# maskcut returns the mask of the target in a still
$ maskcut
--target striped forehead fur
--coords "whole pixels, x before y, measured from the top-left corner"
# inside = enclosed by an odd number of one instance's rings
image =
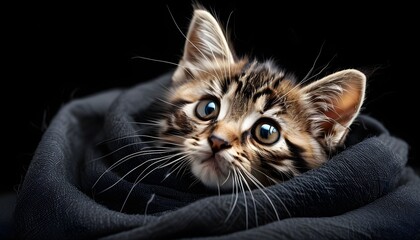
[[[227,65],[223,66],[220,62],[212,67],[211,71],[203,71],[194,78],[175,87],[172,97],[172,101],[177,102],[193,102],[209,96],[214,96],[222,100],[227,95],[231,100],[228,106],[221,106],[228,109],[229,116],[225,117],[226,113],[221,115],[226,119],[231,119],[246,126],[240,129],[246,131],[262,116],[275,116],[286,115],[284,122],[290,126],[294,126],[287,129],[297,129],[305,133],[310,131],[308,121],[304,120],[308,117],[303,105],[304,101],[302,101],[301,96],[295,83],[295,77],[280,70],[270,61],[260,63],[255,60],[251,61],[243,60],[235,65]],[[319,160],[311,154],[305,153],[310,157],[315,158],[315,160],[309,160],[309,166],[315,166],[319,164]],[[293,142],[303,143],[303,141],[293,139],[294,134],[290,131],[289,135]],[[306,152],[311,152],[315,155],[323,155],[317,151],[303,151]],[[313,147],[317,144],[309,143],[308,147]],[[253,114],[249,111],[257,111],[258,115]],[[299,138],[306,134],[298,134]],[[259,156],[267,157],[263,154]],[[290,165],[292,161],[287,162]],[[302,149],[306,149],[303,145]]]

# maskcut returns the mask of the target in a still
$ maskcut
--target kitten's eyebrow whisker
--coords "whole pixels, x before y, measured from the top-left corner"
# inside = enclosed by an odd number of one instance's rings
[[[183,67],[180,64],[173,62],[165,60],[157,59],[154,58],[141,56],[138,55],[136,56],[131,57],[131,59],[140,59],[156,62],[163,63],[176,66],[179,67]]]
[[[130,59],[141,59],[156,62],[163,63],[167,64],[172,65],[183,68],[185,72],[186,72],[193,78],[194,76],[190,73],[189,69],[192,69],[198,71],[203,72],[207,74],[211,75],[216,78],[216,76],[210,72],[202,69],[195,66],[189,66],[189,68],[187,68],[183,66],[178,63],[171,62],[169,61],[152,58],[148,57],[140,56],[135,56]],[[166,88],[166,86],[162,85],[160,86],[162,86]],[[169,90],[170,92],[170,89],[166,89]]]
[[[163,63],[167,64],[172,65],[183,68],[185,71],[186,72],[192,77],[193,77],[189,71],[188,70],[188,69],[181,65],[176,63],[164,60],[156,59],[148,57],[140,56],[135,56],[130,59],[140,59],[147,60],[155,62]]]
[[[325,66],[320,69],[322,70],[320,70],[315,74],[307,79],[308,82],[310,80],[321,74],[330,64],[337,55],[335,54],[327,64],[325,64]]]
[[[321,53],[322,47],[321,47],[320,51],[317,57],[316,58],[315,62],[313,66],[306,76],[298,83],[291,89],[282,96],[282,98],[286,97],[288,94],[297,88],[301,87],[304,84],[308,81],[316,77],[322,73],[329,65],[335,57],[337,55],[334,55],[330,61],[319,71],[317,73],[310,77],[308,77],[309,75],[313,70],[313,68]]]
[[[322,44],[318,53],[313,64],[308,72],[302,80],[302,82],[305,82],[306,80],[310,75],[314,69],[317,62],[321,55],[321,53],[325,43],[325,40]]]

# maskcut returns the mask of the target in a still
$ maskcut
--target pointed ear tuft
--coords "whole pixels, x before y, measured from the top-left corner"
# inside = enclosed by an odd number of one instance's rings
[[[183,60],[191,62],[212,61],[216,59],[224,60],[233,63],[234,61],[233,55],[230,49],[222,29],[217,21],[208,11],[201,9],[194,10],[194,15],[189,27],[186,44],[185,44]]]
[[[216,61],[222,61],[228,63],[234,63],[234,55],[230,48],[223,31],[217,20],[207,11],[202,8],[194,10],[194,14],[190,24],[184,49],[183,56],[179,64],[180,64],[173,79],[185,77],[189,74],[193,74],[195,70],[200,69],[210,63]]]
[[[314,118],[315,127],[325,139],[328,146],[333,149],[344,140],[350,126],[359,113],[365,97],[366,79],[365,75],[360,71],[353,69],[349,69],[336,72],[310,84],[302,89],[304,96],[315,106],[316,112]]]

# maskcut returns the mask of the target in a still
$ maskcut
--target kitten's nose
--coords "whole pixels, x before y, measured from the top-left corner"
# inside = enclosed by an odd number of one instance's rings
[[[212,135],[208,138],[208,141],[213,152],[214,153],[215,153],[221,150],[226,149],[231,147],[231,145],[226,141],[216,136]]]

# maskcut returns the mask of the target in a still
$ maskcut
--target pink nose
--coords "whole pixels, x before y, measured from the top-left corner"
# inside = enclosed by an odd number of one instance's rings
[[[214,153],[215,153],[221,150],[226,149],[231,147],[231,145],[226,141],[225,140],[213,135],[211,135],[208,139],[209,144],[213,152]]]

